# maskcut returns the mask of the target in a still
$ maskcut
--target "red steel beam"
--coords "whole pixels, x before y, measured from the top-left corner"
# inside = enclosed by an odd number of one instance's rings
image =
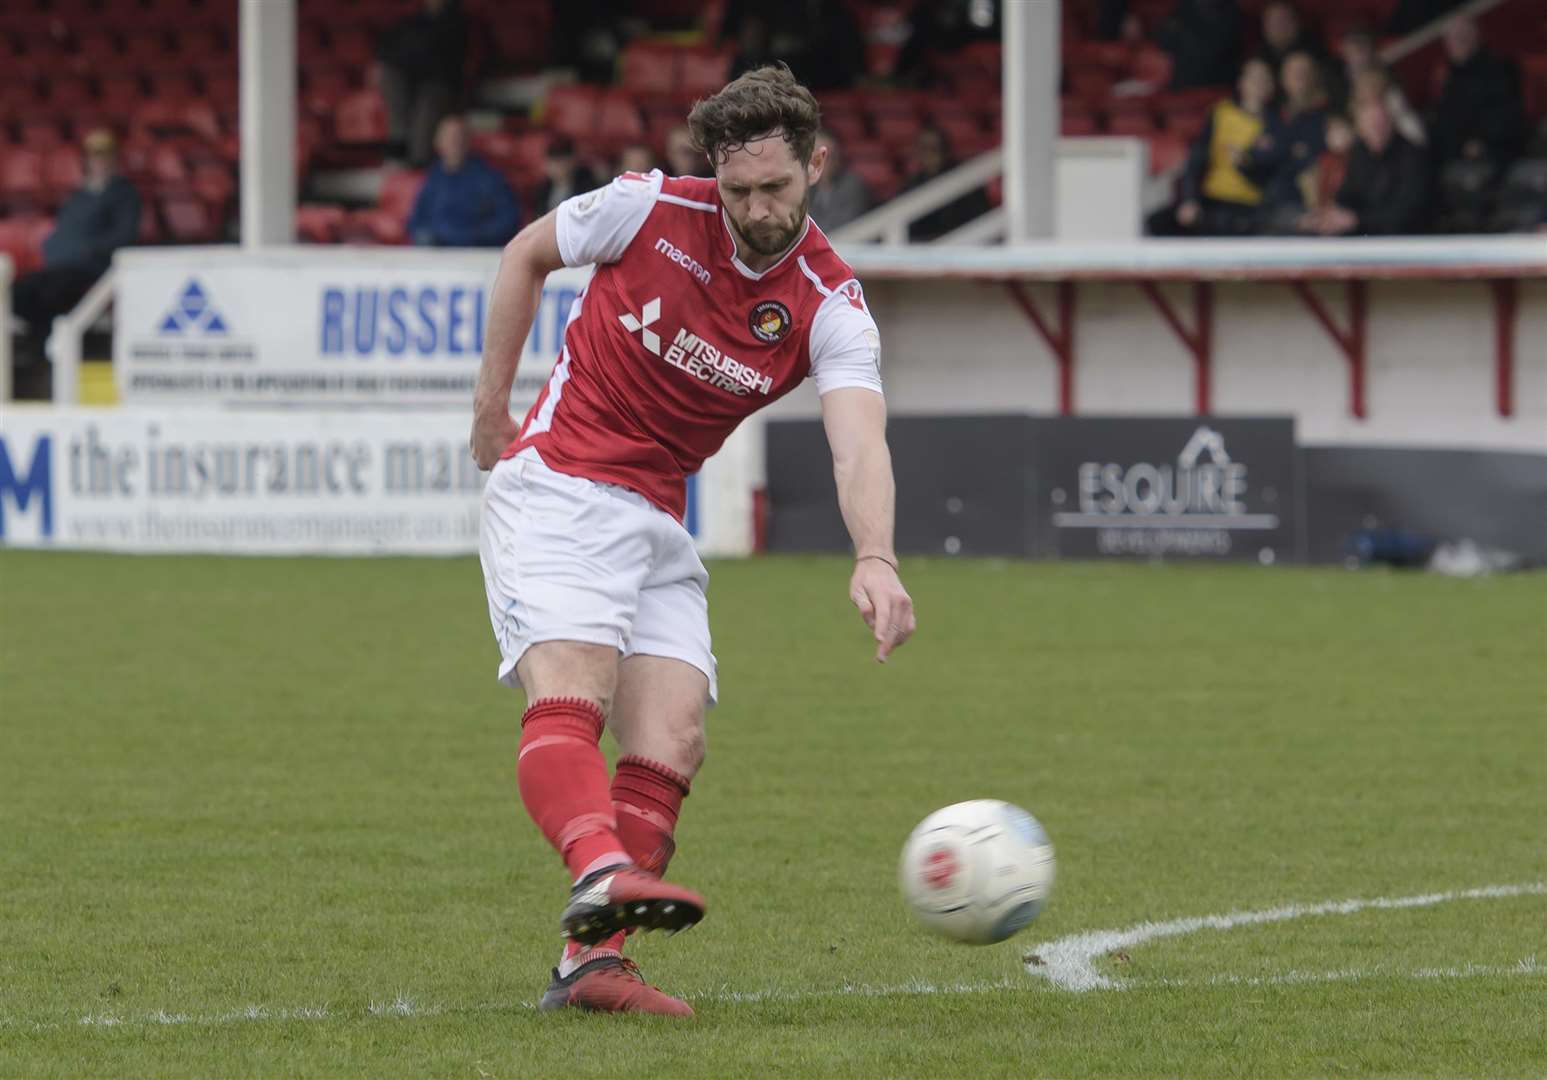
[[[1195,372],[1195,409],[1200,416],[1211,412],[1212,356],[1213,332],[1213,282],[1200,280],[1193,282],[1194,329],[1190,330],[1184,325],[1176,311],[1152,280],[1139,280],[1137,284],[1171,328],[1183,345],[1193,356]]]
[[[1346,284],[1349,329],[1345,331],[1339,327],[1319,297],[1305,281],[1297,280],[1289,283],[1344,355],[1349,366],[1350,388],[1349,395],[1351,415],[1363,421],[1367,415],[1365,395],[1366,376],[1368,307],[1367,282],[1362,280],[1348,280]]]
[[[1514,415],[1514,379],[1515,369],[1514,350],[1516,321],[1518,306],[1518,282],[1510,277],[1490,281],[1495,311],[1496,406],[1499,417],[1508,418]]]
[[[1076,285],[1071,281],[1061,281],[1056,284],[1058,307],[1058,326],[1051,325],[1021,281],[1007,281],[1006,286],[1011,296],[1041,336],[1054,357],[1058,370],[1060,415],[1071,416],[1074,412],[1073,376],[1075,339],[1074,318]]]

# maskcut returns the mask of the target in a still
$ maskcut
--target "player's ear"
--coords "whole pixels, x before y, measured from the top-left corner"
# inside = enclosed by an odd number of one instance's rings
[[[813,185],[818,182],[823,172],[828,156],[828,148],[824,145],[818,144],[814,149],[806,168],[808,183]]]

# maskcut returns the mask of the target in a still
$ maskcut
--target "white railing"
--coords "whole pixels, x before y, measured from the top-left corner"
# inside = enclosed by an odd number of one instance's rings
[[[78,404],[84,334],[106,310],[114,299],[115,270],[110,267],[70,312],[55,319],[45,348],[52,365],[52,400],[57,404]]]
[[[890,244],[907,244],[908,226],[914,221],[987,184],[1003,172],[1002,149],[996,148],[966,162],[911,191],[903,194],[834,231],[832,239],[839,242],[882,242]]]
[[[10,256],[0,251],[0,403],[10,402],[12,395],[12,370],[11,285],[15,271]]]

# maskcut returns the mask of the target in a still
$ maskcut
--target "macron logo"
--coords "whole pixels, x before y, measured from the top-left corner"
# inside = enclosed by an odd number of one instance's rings
[[[708,285],[712,277],[711,273],[689,254],[680,249],[663,237],[659,237],[655,244],[655,250],[680,266],[703,285]]]
[[[631,313],[626,313],[619,316],[619,320],[629,332],[640,332],[644,346],[658,357],[661,353],[661,340],[658,334],[647,328],[659,320],[660,315],[661,299],[657,297],[646,303],[643,307],[641,318]]]

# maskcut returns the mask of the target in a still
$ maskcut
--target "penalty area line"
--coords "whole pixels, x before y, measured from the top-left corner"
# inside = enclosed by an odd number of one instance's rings
[[[1289,904],[1267,909],[1183,918],[1160,922],[1145,922],[1121,929],[1081,932],[1033,947],[1027,952],[1026,971],[1057,989],[1077,993],[1153,984],[1118,979],[1101,973],[1095,966],[1097,958],[1158,939],[1188,935],[1204,930],[1228,930],[1244,926],[1262,925],[1309,917],[1352,914],[1369,910],[1403,910],[1465,900],[1482,900],[1547,895],[1547,883],[1534,882],[1396,897],[1359,898],[1306,904]],[[1530,958],[1532,968],[1519,974],[1535,974],[1534,958]]]

